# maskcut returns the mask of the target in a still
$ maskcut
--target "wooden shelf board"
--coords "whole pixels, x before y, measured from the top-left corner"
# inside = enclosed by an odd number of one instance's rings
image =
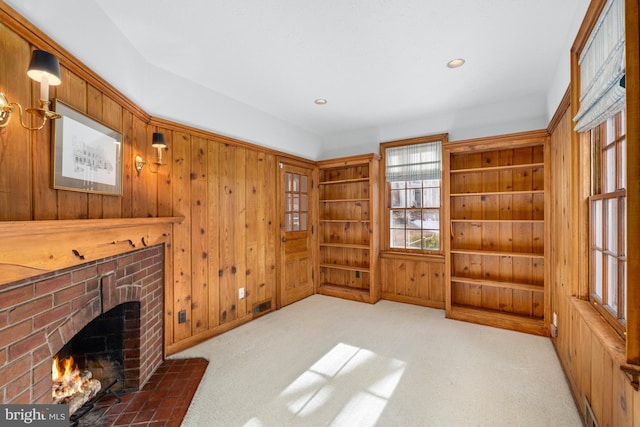
[[[452,276],[451,279],[452,282],[457,282],[502,288],[528,291],[535,292],[544,292],[544,286],[540,285],[527,284],[521,283],[510,282],[490,280],[459,277]]]
[[[452,193],[449,195],[452,197],[481,196],[500,195],[515,195],[538,194],[544,194],[544,190],[531,190],[527,191],[506,191],[486,192]]]
[[[338,248],[359,249],[365,249],[369,250],[370,246],[369,245],[361,244],[357,244],[335,243],[320,243],[320,247],[333,247]]]
[[[319,185],[325,185],[342,184],[349,183],[366,182],[370,180],[369,176],[364,178],[357,178],[340,180],[330,181],[325,181],[319,182]]]
[[[372,303],[371,297],[369,289],[354,288],[352,287],[327,283],[321,283],[317,290],[318,294],[346,299],[361,302]]]
[[[486,172],[493,171],[498,171],[518,169],[529,168],[544,168],[544,163],[529,163],[527,164],[521,164],[500,166],[484,167],[477,168],[459,169],[454,169],[450,170],[450,174],[461,173]]]
[[[343,202],[368,202],[370,198],[356,198],[352,199],[320,199],[321,204],[322,203]]]
[[[342,219],[338,220],[332,219],[333,220],[325,219],[318,220],[322,223],[369,223],[370,221],[371,220],[367,220],[347,219]]]
[[[321,269],[322,268],[326,268],[342,270],[353,271],[358,271],[362,273],[369,273],[369,268],[363,267],[349,266],[345,265],[333,264],[320,264]]]
[[[483,219],[485,220],[479,219],[451,219],[450,221],[453,223],[538,223],[543,224],[545,220],[523,219],[503,219],[491,220]]]
[[[543,319],[492,310],[471,307],[452,304],[451,309],[447,312],[446,317],[452,319],[466,321],[479,324],[544,336],[548,336],[548,332]]]
[[[490,251],[467,249],[452,249],[449,251],[453,254],[481,255],[482,256],[497,256],[520,257],[533,258],[544,259],[544,254],[532,253],[513,252],[497,251]]]

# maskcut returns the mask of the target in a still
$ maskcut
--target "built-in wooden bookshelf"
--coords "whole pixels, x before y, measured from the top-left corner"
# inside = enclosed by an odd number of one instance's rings
[[[372,154],[334,159],[319,162],[319,277],[318,293],[370,303],[374,303],[380,299],[380,291],[377,274],[377,260],[379,252],[378,225],[378,194],[379,156]]]
[[[546,189],[545,154],[546,134],[536,133],[447,144],[443,149],[445,204],[445,220],[451,235],[445,246],[447,281],[446,311],[447,317],[538,334],[547,334],[549,305],[547,291],[548,268],[545,264],[546,217],[545,200]]]

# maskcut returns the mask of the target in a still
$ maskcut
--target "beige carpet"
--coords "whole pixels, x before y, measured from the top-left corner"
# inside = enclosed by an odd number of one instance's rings
[[[183,426],[275,426],[582,426],[550,339],[445,319],[444,311],[386,301],[371,305],[316,295],[263,317],[176,355],[176,358],[203,357],[211,361],[183,422]]]

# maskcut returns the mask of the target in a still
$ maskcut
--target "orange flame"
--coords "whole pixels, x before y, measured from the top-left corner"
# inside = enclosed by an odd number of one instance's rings
[[[57,356],[55,356],[52,365],[52,379],[53,381],[52,396],[59,399],[70,396],[78,392],[82,391],[82,380],[80,374],[80,372],[74,362],[73,356],[63,360],[61,366]]]

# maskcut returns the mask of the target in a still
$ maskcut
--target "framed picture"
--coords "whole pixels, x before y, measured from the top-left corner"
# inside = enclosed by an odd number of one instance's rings
[[[53,121],[52,187],[58,189],[114,195],[122,195],[122,134],[104,125],[68,106],[56,98],[54,102],[54,110],[63,117]]]

